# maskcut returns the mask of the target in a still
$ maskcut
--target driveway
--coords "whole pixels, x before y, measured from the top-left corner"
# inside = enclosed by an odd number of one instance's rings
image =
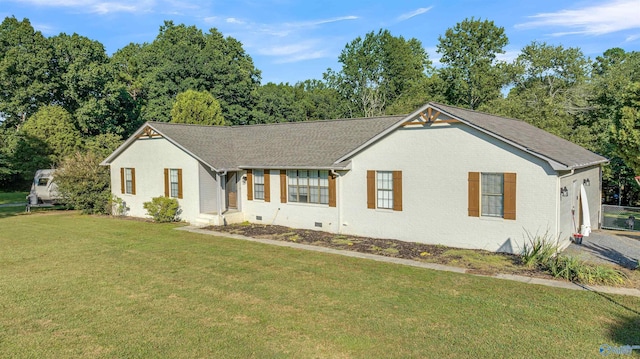
[[[637,267],[640,259],[640,232],[600,230],[591,233],[589,237],[584,237],[581,245],[573,243],[564,251],[565,254],[577,256],[587,261],[598,263],[613,263],[628,268],[632,269]]]

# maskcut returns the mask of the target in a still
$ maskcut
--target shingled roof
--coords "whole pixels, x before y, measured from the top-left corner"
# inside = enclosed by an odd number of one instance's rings
[[[557,163],[552,165],[555,170],[580,168],[601,163],[608,162],[606,158],[592,152],[578,145],[547,132],[523,121],[460,108],[432,102],[428,104],[433,108],[441,111],[471,126],[484,131],[493,136],[520,147],[533,154]]]
[[[383,131],[402,121],[405,116],[387,116],[382,117],[300,122],[237,126],[204,126],[151,122],[146,124],[212,167],[218,169],[253,168],[345,168],[348,163],[334,163],[342,156],[368,141]]]
[[[523,121],[431,102],[409,115],[316,121],[237,126],[207,126],[152,122],[147,123],[102,163],[109,164],[121,152],[130,145],[145,128],[149,127],[215,170],[231,170],[239,168],[301,168],[334,169],[347,168],[351,157],[430,108],[434,109],[478,130],[549,162],[555,170],[569,170],[603,163],[609,160],[568,141],[560,138]]]

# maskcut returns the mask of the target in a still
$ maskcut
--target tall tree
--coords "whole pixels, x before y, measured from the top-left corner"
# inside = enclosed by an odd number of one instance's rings
[[[81,135],[74,125],[71,115],[63,108],[59,106],[48,106],[41,107],[41,108],[22,125],[21,132],[29,138],[35,139],[44,144],[51,153],[49,157],[52,164],[59,164],[64,158],[78,150],[81,145]]]
[[[14,17],[7,17],[0,26],[0,117],[3,121],[3,125],[7,127],[17,127],[36,111],[40,105],[51,103],[54,84],[51,80],[49,64],[51,57],[51,50],[45,37],[38,31],[34,30],[28,19],[18,20]]]
[[[504,28],[496,26],[493,21],[485,20],[476,20],[472,17],[457,24],[452,28],[447,29],[444,36],[439,36],[437,50],[442,56],[440,61],[445,66],[440,69],[440,75],[447,85],[445,94],[448,103],[473,109],[477,109],[482,104],[499,97],[501,89],[508,81],[506,63],[495,60],[497,55],[504,53],[504,48],[508,43],[508,39],[504,32]]]
[[[196,124],[205,125],[226,125],[225,120],[223,116],[219,102],[209,92],[203,91],[186,90],[188,91],[178,94],[175,102],[171,111],[171,122],[176,123]]]
[[[106,84],[110,82],[112,74],[109,67],[109,59],[102,44],[77,34],[69,35],[62,33],[49,39],[52,48],[51,69],[51,81],[56,84],[56,89],[52,103],[62,106],[75,118],[77,126],[85,135],[95,135],[103,132],[109,120],[110,115],[107,110],[106,98],[109,96],[106,92]]]
[[[304,97],[304,92],[298,91],[292,86],[287,83],[273,84],[275,83],[267,83],[259,88],[256,92],[257,101],[255,106],[251,112],[251,119],[250,123],[254,124],[263,123],[296,122],[305,120]]]
[[[169,20],[160,28],[160,33],[151,44],[143,45],[141,51],[135,56],[140,56],[140,67],[143,89],[140,93],[146,95],[142,116],[144,120],[169,121],[170,111],[177,95],[187,90],[208,91],[219,101],[225,118],[235,124],[248,122],[249,110],[254,105],[252,95],[259,84],[260,74],[249,55],[245,53],[240,42],[230,37],[225,38],[215,28],[205,34],[194,26],[175,25]]]
[[[337,90],[327,85],[324,81],[318,80],[305,80],[294,85],[297,94],[303,93],[297,97],[302,99],[299,100],[303,107],[305,120],[324,120],[344,118],[348,117],[349,112],[348,109],[349,104],[345,98],[341,96]]]
[[[578,118],[586,115],[590,108],[587,102],[588,92],[587,81],[589,73],[589,62],[578,48],[565,48],[561,46],[554,46],[543,43],[533,42],[522,49],[512,68],[513,72],[513,86],[506,99],[495,100],[484,106],[483,109],[508,116],[522,119],[536,126],[566,139],[570,139],[579,123]],[[580,136],[580,140],[584,143],[589,142],[587,138]]]
[[[380,30],[376,32],[367,33],[364,38],[359,37],[347,44],[341,53],[338,60],[342,65],[342,69],[338,72],[330,69],[324,74],[324,78],[330,86],[336,89],[351,105],[351,116],[361,116],[370,117],[384,114],[387,108],[412,87],[420,83],[432,69],[426,53],[419,40],[415,39],[406,40],[402,37],[395,37],[387,30]]]

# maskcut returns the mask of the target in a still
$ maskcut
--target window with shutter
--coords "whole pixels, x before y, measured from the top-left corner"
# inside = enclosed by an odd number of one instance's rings
[[[182,181],[183,183],[182,174],[182,169],[169,169],[165,168],[164,171],[165,197],[168,197],[182,199],[183,197],[183,188]]]
[[[135,195],[136,191],[135,190],[135,168],[121,168],[120,174],[121,176],[121,194],[130,194]]]
[[[367,208],[374,209],[391,209],[395,211],[402,211],[402,171],[377,171],[369,170],[367,173]]]
[[[512,220],[516,219],[516,173],[491,173],[469,172],[468,183],[468,216],[477,217],[483,216],[488,217],[497,217]]]

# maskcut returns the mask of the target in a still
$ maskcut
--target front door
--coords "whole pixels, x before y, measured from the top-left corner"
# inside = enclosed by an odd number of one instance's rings
[[[227,209],[237,209],[237,172],[228,172],[226,176],[226,182],[225,186],[226,190],[226,197]]]

